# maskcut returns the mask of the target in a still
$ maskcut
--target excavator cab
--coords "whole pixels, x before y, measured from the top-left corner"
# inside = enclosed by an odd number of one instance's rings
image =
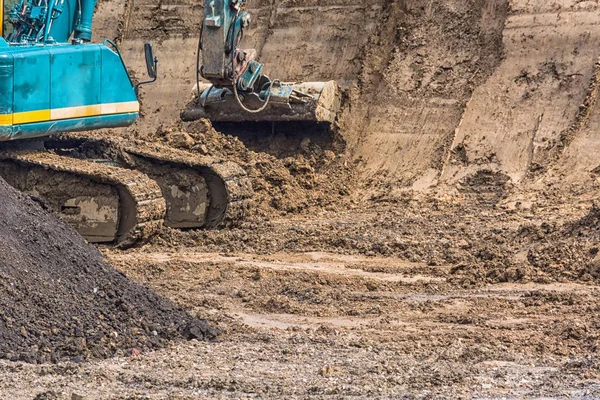
[[[90,43],[92,35],[92,19],[96,0],[4,0],[2,6],[3,36],[0,41],[0,141],[6,141],[52,135],[56,133],[129,126],[135,122],[139,114],[137,90],[140,84],[134,85],[116,44],[107,39],[102,44]],[[156,63],[150,45],[145,50],[150,53],[149,69],[156,79]],[[7,19],[11,29],[7,29]]]

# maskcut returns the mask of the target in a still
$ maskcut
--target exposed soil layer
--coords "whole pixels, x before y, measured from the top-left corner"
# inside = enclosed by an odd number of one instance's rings
[[[43,210],[41,206],[28,197],[18,193],[4,182],[0,181],[1,200],[0,205],[0,235],[2,239],[0,246],[0,358],[33,362],[56,362],[64,360],[81,361],[91,358],[100,358],[163,347],[171,341],[182,337],[215,338],[216,332],[203,322],[193,319],[172,302],[155,294],[150,290],[132,282],[104,261],[100,253],[88,244],[69,226]]]

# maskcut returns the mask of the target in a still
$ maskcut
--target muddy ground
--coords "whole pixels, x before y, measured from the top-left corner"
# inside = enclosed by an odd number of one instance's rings
[[[204,121],[184,125],[176,119],[193,84],[196,36],[202,5],[187,1],[131,3],[114,0],[101,2],[97,14],[103,35],[119,39],[134,71],[144,71],[139,47],[146,39],[155,39],[158,56],[163,52],[159,84],[143,88],[145,116],[133,129],[98,133],[161,144],[203,155],[212,154],[238,163],[254,182],[255,206],[246,218],[218,231],[182,231],[167,229],[143,247],[122,251],[101,247],[106,259],[123,273],[185,308],[191,315],[209,320],[223,332],[218,342],[172,341],[167,349],[79,364],[33,365],[0,361],[0,398],[49,399],[236,398],[381,398],[600,398],[599,330],[597,297],[600,278],[600,158],[598,90],[600,43],[600,7],[597,1],[476,0],[344,1],[249,1],[250,11],[257,17],[247,45],[256,47],[270,74],[284,79],[307,80],[336,79],[344,89],[344,107],[331,134],[307,126],[266,135],[264,131],[212,126]],[[110,20],[122,21],[117,30]]]
[[[402,207],[383,205],[345,212],[323,212],[317,216],[278,217],[268,221],[254,221],[240,228],[202,234],[202,238],[173,232],[142,248],[124,252],[102,249],[110,262],[133,279],[184,306],[192,315],[207,319],[224,332],[218,342],[173,342],[168,349],[97,362],[40,366],[1,362],[0,386],[6,398],[30,398],[34,394],[51,391],[61,400],[75,393],[95,399],[164,398],[474,398],[598,398],[600,387],[597,287],[599,210],[573,210],[574,219],[565,225],[545,211],[523,212],[495,208],[460,207],[468,211],[456,217],[457,206],[436,204],[428,208],[425,201]]]

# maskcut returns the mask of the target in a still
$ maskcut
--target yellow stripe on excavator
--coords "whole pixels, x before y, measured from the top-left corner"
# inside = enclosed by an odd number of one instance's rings
[[[139,104],[136,100],[131,102],[108,103],[85,106],[81,106],[25,112],[10,114],[0,114],[0,126],[4,126],[33,123],[77,118],[126,113],[139,112]]]
[[[13,114],[0,114],[0,126],[5,126],[12,125],[13,123]]]
[[[12,124],[23,124],[31,122],[47,121],[50,120],[50,110],[39,110],[37,111],[24,112],[18,113],[14,113],[12,116]]]

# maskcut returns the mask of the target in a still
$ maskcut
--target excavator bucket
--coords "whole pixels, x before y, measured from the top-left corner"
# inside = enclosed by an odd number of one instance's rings
[[[265,107],[265,100],[255,93],[240,93],[238,99],[232,89],[226,87],[218,88],[208,83],[200,83],[195,93],[199,92],[201,96],[196,96],[181,113],[181,118],[185,121],[191,121],[206,118],[213,122],[273,122],[284,121],[288,122],[303,121],[330,123],[334,122],[341,106],[341,92],[335,80],[326,82],[278,83],[270,88],[270,96]]]

